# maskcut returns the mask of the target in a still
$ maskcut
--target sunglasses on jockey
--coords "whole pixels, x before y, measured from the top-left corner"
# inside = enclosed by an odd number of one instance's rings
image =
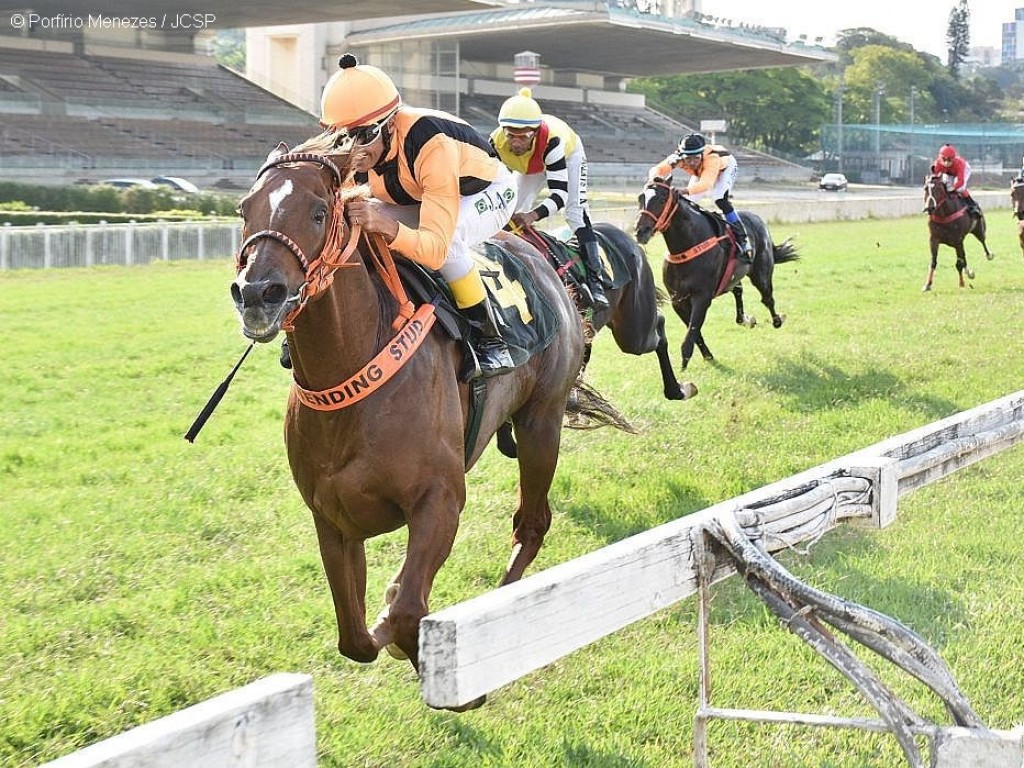
[[[538,130],[537,128],[516,128],[505,126],[502,130],[507,138],[514,139],[531,139],[534,137]]]
[[[365,146],[374,143],[380,136],[386,121],[382,121],[368,126],[363,126],[349,130],[347,134],[352,140],[355,145]]]

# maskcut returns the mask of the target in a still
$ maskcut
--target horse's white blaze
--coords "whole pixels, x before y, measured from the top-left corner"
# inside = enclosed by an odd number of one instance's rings
[[[278,188],[269,193],[269,200],[271,208],[271,216],[277,213],[281,205],[288,196],[292,193],[293,189],[292,180],[286,179]]]
[[[643,193],[644,197],[644,208],[646,208],[650,203],[655,196],[656,193],[654,189],[646,188]]]

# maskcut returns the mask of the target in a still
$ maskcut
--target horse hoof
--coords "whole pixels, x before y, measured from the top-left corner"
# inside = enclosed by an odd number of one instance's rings
[[[409,657],[396,643],[392,643],[385,646],[385,650],[392,658],[403,661],[409,659]]]
[[[682,391],[683,395],[683,399],[690,399],[698,394],[698,389],[694,383],[690,382],[684,382],[681,386]]]
[[[973,270],[968,268],[965,272],[966,276],[969,280],[971,280],[975,279],[975,274]]]
[[[474,710],[482,706],[486,701],[486,695],[477,698],[461,706],[449,707],[433,707],[436,709],[442,709],[458,713]]]
[[[931,291],[932,285],[930,284],[925,284],[922,288],[922,292],[927,292]]]
[[[995,258],[995,254],[994,253],[986,252],[986,256],[987,260],[991,261]]]
[[[781,327],[784,324],[786,317],[785,315],[779,315],[773,319],[773,327],[777,329]]]

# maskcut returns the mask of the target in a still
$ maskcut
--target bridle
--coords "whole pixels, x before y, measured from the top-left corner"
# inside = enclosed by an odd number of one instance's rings
[[[656,232],[663,233],[668,227],[678,208],[678,199],[674,189],[670,184],[662,181],[652,181],[647,183],[644,189],[655,188],[665,190],[666,200],[660,213],[656,215],[643,206],[640,211],[640,216],[647,216],[654,219],[653,227]]]
[[[350,260],[362,236],[367,241],[368,249],[383,280],[400,304],[398,314],[393,324],[396,328],[404,324],[416,310],[406,296],[389,250],[381,235],[365,236],[357,223],[348,228],[345,216],[345,198],[341,192],[344,177],[337,165],[330,157],[312,152],[292,152],[280,155],[267,161],[256,174],[257,181],[269,170],[284,165],[298,163],[314,163],[328,170],[332,175],[330,213],[324,245],[316,256],[310,259],[293,239],[279,230],[265,229],[251,234],[240,245],[236,258],[236,273],[244,270],[248,261],[248,252],[256,242],[267,239],[280,243],[298,260],[305,279],[294,295],[288,298],[285,303],[294,302],[294,306],[281,322],[281,329],[287,332],[293,331],[296,318],[309,301],[324,293],[332,285],[335,273],[340,267],[355,266]]]
[[[660,213],[656,215],[648,210],[646,206],[640,209],[640,217],[645,215],[655,220],[653,227],[656,232],[664,233],[679,209],[679,200],[681,196],[670,184],[659,180],[646,183],[645,189],[654,188],[663,189],[666,194],[666,200]],[[713,249],[721,242],[728,239],[728,234],[709,238],[681,252],[668,254],[664,260],[674,264],[680,264],[685,263]]]

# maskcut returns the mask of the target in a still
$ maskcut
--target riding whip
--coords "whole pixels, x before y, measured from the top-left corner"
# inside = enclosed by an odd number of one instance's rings
[[[187,441],[192,443],[225,394],[230,383],[242,364],[257,342],[254,340],[241,356],[228,375],[219,385],[184,436]]]

